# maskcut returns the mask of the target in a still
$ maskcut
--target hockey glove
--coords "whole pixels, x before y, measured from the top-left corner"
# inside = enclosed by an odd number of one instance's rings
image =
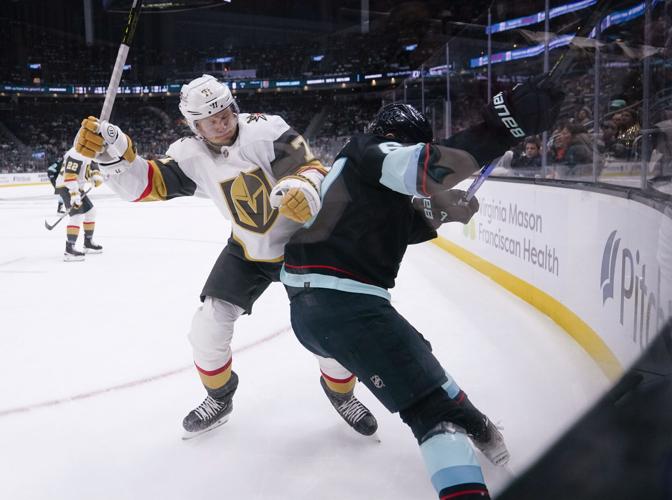
[[[82,125],[78,134],[77,142],[76,146],[78,151],[85,155],[93,150],[96,155],[103,152],[103,148],[112,157],[122,158],[131,164],[136,157],[136,151],[132,140],[117,126],[105,121],[100,122],[97,118],[90,116],[82,121]],[[105,148],[95,146],[94,136],[100,138],[107,147]]]
[[[104,180],[102,173],[98,170],[94,170],[91,174],[90,179],[93,184],[96,188],[101,186],[103,184]]]
[[[417,210],[421,211],[427,221],[433,229],[437,229],[441,224],[449,222],[460,222],[466,225],[472,217],[479,209],[479,203],[476,197],[472,197],[468,202],[466,199],[466,192],[458,189],[453,189],[438,193],[429,198],[413,198],[412,204]]]
[[[79,190],[75,191],[71,191],[69,192],[70,198],[70,202],[72,209],[72,210],[76,210],[80,208],[82,205],[82,199],[81,194]]]
[[[562,104],[565,94],[552,84],[543,75],[532,79],[525,83],[516,85],[511,91],[500,92],[493,97],[491,102],[485,107],[484,112],[486,123],[491,127],[507,131],[510,136],[521,141],[524,137],[540,133],[550,128],[556,120]]]
[[[74,142],[74,145],[76,152],[88,158],[94,158],[105,149],[105,142],[103,137],[85,128],[84,123],[89,119],[87,119],[82,122],[82,126],[78,132]]]
[[[282,178],[272,189],[270,197],[270,203],[273,208],[278,208],[281,214],[287,218],[299,223],[305,223],[318,212],[321,207],[321,200],[316,184],[307,177],[303,175],[296,175]]]

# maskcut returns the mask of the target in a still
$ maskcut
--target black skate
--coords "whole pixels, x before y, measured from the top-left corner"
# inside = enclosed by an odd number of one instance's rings
[[[502,466],[509,462],[510,455],[501,432],[488,418],[484,416],[487,431],[481,435],[477,436],[468,434],[474,445],[486,456],[490,462],[497,466]]]
[[[465,412],[471,422],[464,425],[468,428],[467,434],[473,443],[488,459],[492,463],[497,466],[502,466],[509,462],[510,455],[501,432],[486,416],[477,409],[465,394],[462,400],[459,404],[465,409]]]
[[[103,249],[103,247],[93,242],[92,239],[85,239],[84,245],[84,249],[85,253],[92,253],[97,254],[102,253]]]
[[[184,418],[183,425],[185,432],[183,439],[190,439],[215,428],[227,422],[232,411],[232,397],[225,400],[217,400],[208,395],[204,401]]]
[[[57,213],[62,214],[60,213],[65,213],[65,211],[64,206],[62,202],[59,202],[57,208]]]
[[[85,257],[85,254],[75,249],[73,243],[67,242],[65,247],[64,258],[63,260],[67,262],[76,261],[83,261]]]
[[[342,394],[332,391],[326,384],[323,377],[320,377],[320,383],[328,398],[338,413],[354,430],[363,435],[370,436],[374,434],[377,430],[377,421],[370,411],[354,396],[352,391]]]
[[[229,420],[232,409],[232,399],[238,384],[238,375],[233,371],[230,380],[222,387],[214,391],[210,391],[205,400],[196,408],[190,412],[183,420],[183,427],[185,431],[182,439],[187,440],[214,429],[225,423]]]

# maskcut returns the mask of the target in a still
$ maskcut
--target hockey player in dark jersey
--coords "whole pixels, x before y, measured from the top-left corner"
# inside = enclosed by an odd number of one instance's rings
[[[58,196],[57,213],[65,213],[64,207],[63,200],[58,193],[56,189],[56,182],[60,172],[62,165],[63,160],[61,158],[51,163],[47,169],[47,176],[50,182],[54,188],[54,194]]]
[[[426,118],[409,105],[393,104],[383,107],[370,125],[369,133],[353,136],[336,159],[321,188],[322,205],[318,214],[292,236],[285,250],[285,262],[280,276],[290,295],[292,328],[303,345],[319,356],[333,357],[355,374],[391,412],[397,412],[415,435],[438,498],[482,499],[490,497],[469,439],[493,464],[502,465],[510,458],[501,433],[471,402],[433,355],[428,341],[391,306],[388,288],[392,288],[407,245],[436,238],[435,229],[443,222],[457,221],[466,223],[479,207],[474,198],[467,202],[462,191],[449,189],[487,162],[504,153],[519,137],[544,131],[554,122],[563,94],[530,83],[497,95],[486,109],[483,122],[448,139],[442,147],[432,143],[432,132]]]
[[[232,340],[235,322],[243,314],[251,314],[254,303],[272,282],[278,282],[284,247],[290,235],[318,209],[320,185],[327,170],[312,154],[306,141],[278,115],[240,113],[230,89],[210,75],[204,75],[182,86],[179,108],[194,134],[171,144],[164,157],[158,160],[146,160],[136,153],[132,140],[115,125],[90,117],[84,120],[75,142],[77,152],[91,158],[106,157],[101,166],[109,176],[108,185],[125,200],[138,202],[167,200],[199,193],[209,197],[231,224],[231,237],[215,263],[201,293],[202,304],[194,315],[189,335],[196,369],[207,395],[201,404],[187,414],[183,421],[186,440],[225,423],[231,414],[239,379],[233,368]],[[377,430],[377,423],[373,415],[354,395],[355,377],[334,360],[318,357],[321,374],[320,385],[339,415],[357,432],[369,436]],[[276,205],[269,197],[272,188],[276,188],[284,194]]]

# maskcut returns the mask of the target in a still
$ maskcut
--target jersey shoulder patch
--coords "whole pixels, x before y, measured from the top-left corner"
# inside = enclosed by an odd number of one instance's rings
[[[246,121],[247,123],[256,122],[261,121],[259,120],[268,121],[268,119],[266,115],[262,113],[251,113],[247,115]]]

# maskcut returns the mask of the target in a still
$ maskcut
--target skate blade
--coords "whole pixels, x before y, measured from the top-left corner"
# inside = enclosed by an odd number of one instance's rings
[[[189,440],[209,432],[217,428],[222,425],[228,421],[230,416],[226,415],[221,418],[212,425],[206,429],[196,432],[189,432],[185,430],[181,440]]]
[[[85,247],[84,249],[84,253],[89,254],[102,254],[103,252],[103,250],[102,249],[98,250],[94,249],[90,249]]]
[[[374,433],[368,436],[366,436],[367,438],[368,439],[373,441],[377,443],[381,443],[381,440],[376,431]]]
[[[85,259],[86,258],[82,255],[83,256],[74,256],[67,254],[65,254],[63,260],[65,262],[71,262],[84,261]]]

